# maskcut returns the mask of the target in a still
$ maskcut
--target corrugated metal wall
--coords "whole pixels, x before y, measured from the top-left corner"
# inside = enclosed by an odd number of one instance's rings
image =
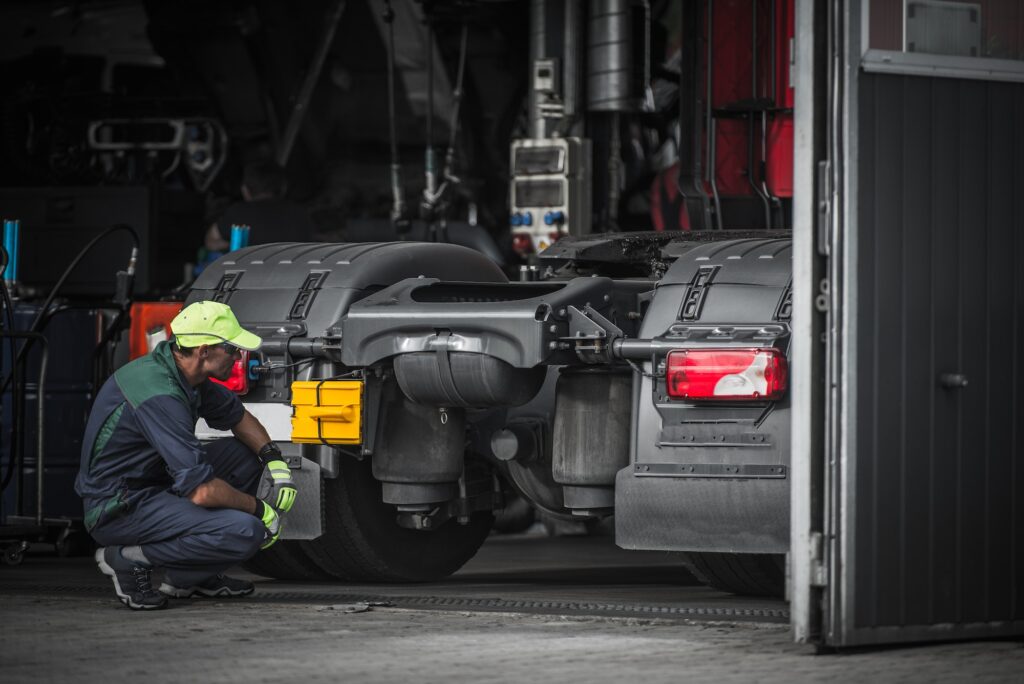
[[[857,454],[855,521],[856,622],[857,626],[914,625],[1024,619],[1024,84],[900,76],[860,74],[859,204],[858,395]],[[964,373],[969,384],[961,389],[943,389],[938,378],[943,373]]]

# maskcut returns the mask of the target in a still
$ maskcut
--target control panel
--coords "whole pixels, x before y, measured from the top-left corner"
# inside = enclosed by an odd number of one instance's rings
[[[547,139],[523,139],[512,142],[511,155],[510,221],[514,246],[517,252],[524,255],[542,251],[565,234],[580,235],[591,232],[591,144],[589,140],[578,138],[551,138]]]

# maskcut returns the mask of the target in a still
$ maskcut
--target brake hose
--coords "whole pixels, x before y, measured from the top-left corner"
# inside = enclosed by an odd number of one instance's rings
[[[451,174],[455,148],[461,104],[463,97],[463,85],[467,54],[468,24],[463,20],[460,44],[460,50],[455,89],[453,93],[453,104],[449,128],[449,139],[444,160],[442,179],[446,181],[454,178]]]
[[[434,134],[433,130],[434,114],[434,33],[433,26],[428,19],[426,24],[427,28],[426,44],[427,80],[426,144],[424,166],[425,171],[422,209],[424,213],[423,217],[433,223],[432,211],[436,202],[437,190],[437,174],[434,147]]]
[[[395,60],[394,23],[395,13],[391,6],[390,0],[386,0],[383,21],[388,25],[387,73],[389,128],[391,164],[391,187],[393,202],[391,213],[391,219],[396,228],[405,215],[405,207],[397,142],[395,92]]]
[[[42,327],[41,323],[54,299],[72,272],[93,247],[105,237],[115,232],[126,231],[131,235],[133,242],[133,255],[137,254],[140,242],[137,232],[131,227],[125,224],[116,224],[108,228],[89,241],[79,252],[62,274],[52,289],[29,328],[27,333],[39,332]],[[10,384],[14,370],[32,345],[32,340],[27,340],[21,347],[17,355],[12,373],[5,378],[0,390],[0,396],[4,393]]]
[[[427,118],[426,186],[424,190],[423,209],[428,218],[432,218],[433,213],[451,183],[456,184],[461,182],[451,171],[454,159],[461,103],[463,98],[463,85],[467,56],[468,24],[463,20],[460,41],[459,58],[455,83],[452,94],[452,104],[449,122],[449,135],[440,176],[439,186],[433,147],[433,92],[434,88],[433,67],[433,32],[429,32],[428,71],[428,88],[429,100]]]

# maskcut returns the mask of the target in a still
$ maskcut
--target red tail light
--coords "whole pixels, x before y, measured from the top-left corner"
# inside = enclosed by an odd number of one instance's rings
[[[698,349],[673,351],[668,354],[666,368],[667,393],[670,397],[693,400],[772,400],[781,398],[787,387],[787,365],[785,357],[777,348],[751,348],[747,349]]]
[[[248,372],[249,360],[249,352],[243,350],[240,353],[240,358],[235,361],[230,375],[226,380],[222,381],[212,377],[209,380],[223,385],[232,391],[240,395],[246,394],[249,388]]]

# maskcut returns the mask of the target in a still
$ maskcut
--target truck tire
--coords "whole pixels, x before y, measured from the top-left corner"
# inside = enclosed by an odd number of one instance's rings
[[[785,593],[785,556],[781,554],[761,554],[705,552],[685,554],[684,565],[703,583],[723,591],[740,595],[783,598]]]
[[[382,484],[372,476],[370,459],[359,460],[345,456],[340,460],[338,477],[324,481],[325,532],[319,539],[300,542],[302,548],[319,567],[335,579],[352,582],[430,582],[447,577],[463,566],[477,551],[487,537],[493,521],[491,513],[476,513],[465,526],[451,519],[433,531],[418,531],[402,528],[397,524],[395,507],[382,501]]]
[[[282,540],[267,549],[260,551],[242,566],[247,570],[255,574],[275,579],[298,581],[330,581],[331,577],[320,569],[305,553],[296,540]]]

